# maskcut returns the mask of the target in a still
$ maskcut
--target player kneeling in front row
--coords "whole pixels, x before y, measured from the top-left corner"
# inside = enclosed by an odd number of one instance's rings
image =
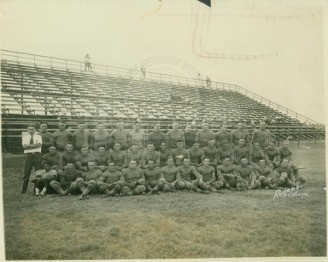
[[[232,190],[235,190],[236,184],[236,180],[237,174],[235,170],[235,166],[231,163],[231,159],[229,157],[225,157],[221,166],[220,164],[217,168],[217,173],[218,181],[224,188]]]
[[[123,176],[121,172],[117,170],[115,164],[112,162],[108,162],[108,168],[101,176],[96,182],[97,182],[97,188],[99,192],[103,194],[104,197],[108,197],[113,196],[120,193],[123,186],[124,182]]]
[[[208,190],[211,192],[217,192],[222,193],[221,191],[217,191],[223,187],[223,182],[221,181],[216,181],[215,170],[215,168],[214,167],[210,165],[210,161],[209,158],[205,158],[203,161],[203,165],[197,168],[197,171],[201,174],[203,179],[203,183],[199,185],[199,189],[200,188],[204,190]]]
[[[128,168],[122,170],[124,180],[124,184],[122,188],[121,195],[125,196],[140,195],[145,194],[146,190],[146,183],[144,175],[143,170],[137,167],[137,162],[134,160],[130,160]]]
[[[147,168],[142,171],[144,171],[144,175],[146,182],[146,189],[148,192],[148,194],[154,194],[152,193],[160,194],[159,190],[163,188],[164,184],[164,180],[160,180],[160,169],[159,167],[155,167],[155,162],[152,160],[148,160],[147,167]]]
[[[251,189],[257,189],[261,188],[261,183],[257,178],[256,173],[255,175],[254,168],[250,165],[248,165],[248,159],[246,158],[242,158],[239,166],[237,166],[235,170],[237,174],[237,177],[236,186],[238,190]]]
[[[96,169],[96,165],[94,161],[90,162],[88,162],[87,171],[83,172],[82,174],[82,178],[78,178],[76,181],[78,187],[82,193],[79,198],[81,200],[85,200],[83,199],[89,198],[89,193],[95,189],[96,187],[96,181],[102,176],[102,172],[101,171]]]
[[[51,181],[56,179],[57,177],[57,171],[53,170],[51,170],[51,166],[50,164],[45,162],[43,166],[44,166],[44,169],[40,170],[37,171],[32,180],[32,181],[35,185],[34,187],[36,197],[40,195],[43,196],[46,194],[47,190],[49,190]],[[41,190],[41,194],[40,192]]]
[[[257,178],[261,183],[261,187],[265,188],[266,189],[270,188],[272,187],[269,187],[277,181],[274,177],[273,169],[271,167],[267,166],[264,159],[260,159],[258,163],[254,168],[254,171],[257,177]]]
[[[173,158],[168,156],[167,165],[162,168],[160,172],[161,173],[160,177],[160,181],[163,181],[163,186],[162,190],[165,192],[175,192],[178,188],[178,184],[181,183],[183,187],[184,185],[184,184],[181,180],[181,178],[177,167],[175,167]]]
[[[53,179],[50,183],[50,187],[57,193],[61,196],[64,196],[70,194],[77,194],[79,191],[76,180],[82,176],[80,171],[76,169],[75,170],[75,165],[71,163],[68,163],[64,169],[63,173],[59,176],[59,181]]]
[[[203,190],[199,188],[204,182],[202,177],[194,167],[190,165],[190,159],[185,158],[183,161],[182,165],[178,167],[178,171],[180,175],[181,179],[176,185],[178,190],[183,190],[185,189],[200,193],[210,193],[206,190]]]
[[[304,183],[305,183],[305,179],[304,178],[299,176],[298,171],[295,175],[295,173],[288,159],[283,159],[280,166],[274,171],[276,175],[277,175],[281,178],[280,181],[279,185],[276,185],[276,187],[282,186],[291,187],[301,188]],[[284,183],[283,181],[284,179]]]

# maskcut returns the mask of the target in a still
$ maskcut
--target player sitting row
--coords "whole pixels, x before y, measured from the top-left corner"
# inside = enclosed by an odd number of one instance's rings
[[[130,160],[128,168],[124,168],[122,172],[118,170],[113,162],[109,162],[105,173],[96,168],[95,162],[88,162],[87,169],[83,172],[76,170],[74,164],[68,164],[61,175],[57,177],[57,172],[51,169],[50,163],[44,163],[44,169],[36,172],[32,180],[35,185],[35,195],[42,195],[51,190],[62,196],[70,194],[80,194],[79,199],[84,200],[92,192],[98,192],[107,196],[112,196],[117,195],[126,196],[158,193],[159,191],[170,192],[178,190],[188,190],[200,193],[216,192],[221,193],[220,189],[229,189],[236,190],[267,188],[274,189],[278,187],[301,187],[305,181],[303,177],[296,176],[291,168],[287,159],[284,159],[279,167],[273,171],[269,166],[266,166],[264,160],[260,160],[258,167],[249,166],[247,158],[242,158],[240,165],[233,165],[229,158],[225,158],[222,165],[217,166],[217,176],[214,167],[210,165],[210,160],[205,158],[202,165],[198,168],[192,167],[189,159],[184,158],[181,166],[176,167],[172,158],[168,158],[167,165],[162,168],[155,167],[154,160],[148,160],[146,169],[138,168],[136,160]]]
[[[52,169],[56,170],[60,175],[63,171],[63,167],[70,163],[75,164],[78,170],[86,171],[87,163],[91,161],[96,162],[97,168],[105,172],[108,161],[113,162],[118,170],[128,167],[129,160],[135,160],[139,168],[147,168],[146,162],[153,159],[156,167],[162,167],[166,164],[168,157],[172,157],[176,166],[179,166],[184,158],[190,159],[193,166],[198,167],[202,165],[204,158],[208,158],[211,166],[215,167],[222,164],[224,159],[228,157],[232,164],[240,164],[242,158],[247,158],[250,165],[256,166],[262,158],[266,164],[273,169],[277,168],[283,159],[287,159],[291,161],[292,152],[288,146],[289,142],[286,140],[280,148],[276,148],[275,144],[271,142],[268,147],[263,152],[258,143],[254,143],[253,147],[249,148],[245,146],[245,140],[240,138],[239,146],[233,149],[229,144],[224,144],[219,150],[214,146],[214,140],[210,140],[207,146],[202,149],[199,148],[199,143],[197,142],[189,149],[183,148],[183,142],[178,140],[176,149],[168,150],[165,142],[161,142],[161,150],[158,152],[154,150],[154,144],[148,144],[146,150],[139,150],[137,145],[133,145],[129,150],[121,150],[121,143],[115,143],[113,150],[106,152],[104,146],[99,146],[98,152],[89,152],[88,147],[82,147],[80,153],[74,152],[72,143],[67,144],[65,153],[56,152],[56,146],[50,146],[49,152],[42,156],[43,160],[51,164]],[[295,164],[291,163],[294,173],[298,173],[298,169]]]

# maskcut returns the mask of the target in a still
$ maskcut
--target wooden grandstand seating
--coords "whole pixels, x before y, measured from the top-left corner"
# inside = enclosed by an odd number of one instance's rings
[[[148,132],[154,122],[159,121],[165,124],[164,130],[168,130],[173,120],[179,121],[183,125],[195,120],[198,124],[205,119],[210,120],[213,131],[217,131],[222,122],[227,122],[229,129],[234,129],[238,122],[245,122],[250,129],[252,121],[258,121],[266,117],[270,119],[280,118],[280,123],[269,127],[276,137],[283,139],[290,135],[307,139],[324,137],[324,131],[305,125],[299,121],[288,116],[236,91],[230,90],[211,90],[192,86],[171,84],[159,82],[144,81],[136,79],[88,74],[73,71],[19,64],[15,61],[2,60],[1,64],[2,92],[2,117],[5,121],[6,139],[19,136],[16,131],[25,129],[25,124],[29,121],[51,120],[50,128],[54,129],[57,124],[57,118],[68,117],[73,120],[79,118],[89,121],[90,129],[95,128],[97,120],[102,120],[112,129],[113,123],[119,119],[123,119],[130,127],[135,119],[140,118]],[[170,93],[180,98],[174,101],[170,100]],[[29,116],[27,118],[17,117],[23,115]],[[21,127],[13,128],[17,125]]]

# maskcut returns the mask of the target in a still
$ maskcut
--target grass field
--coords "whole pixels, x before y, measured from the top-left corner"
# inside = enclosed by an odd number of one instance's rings
[[[61,259],[124,259],[187,258],[198,258],[284,256],[326,256],[326,209],[325,150],[322,143],[315,148],[294,150],[295,163],[307,167],[300,173],[308,180],[301,192],[304,196],[274,199],[275,190],[262,190],[239,192],[227,192],[223,195],[219,194],[204,195],[184,192],[147,196],[104,198],[96,195],[85,201],[79,201],[77,196],[55,197],[48,196],[36,198],[30,192],[26,195],[19,194],[21,187],[22,167],[8,167],[3,170],[3,185],[6,259],[11,260],[22,259],[26,260]]]

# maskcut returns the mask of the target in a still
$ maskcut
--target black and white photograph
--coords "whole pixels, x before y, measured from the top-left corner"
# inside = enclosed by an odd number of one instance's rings
[[[325,0],[61,0],[1,0],[0,4],[1,124],[2,241],[1,260],[148,260],[167,259],[247,261],[290,261],[327,261],[326,150],[327,75],[326,74],[328,5]]]

